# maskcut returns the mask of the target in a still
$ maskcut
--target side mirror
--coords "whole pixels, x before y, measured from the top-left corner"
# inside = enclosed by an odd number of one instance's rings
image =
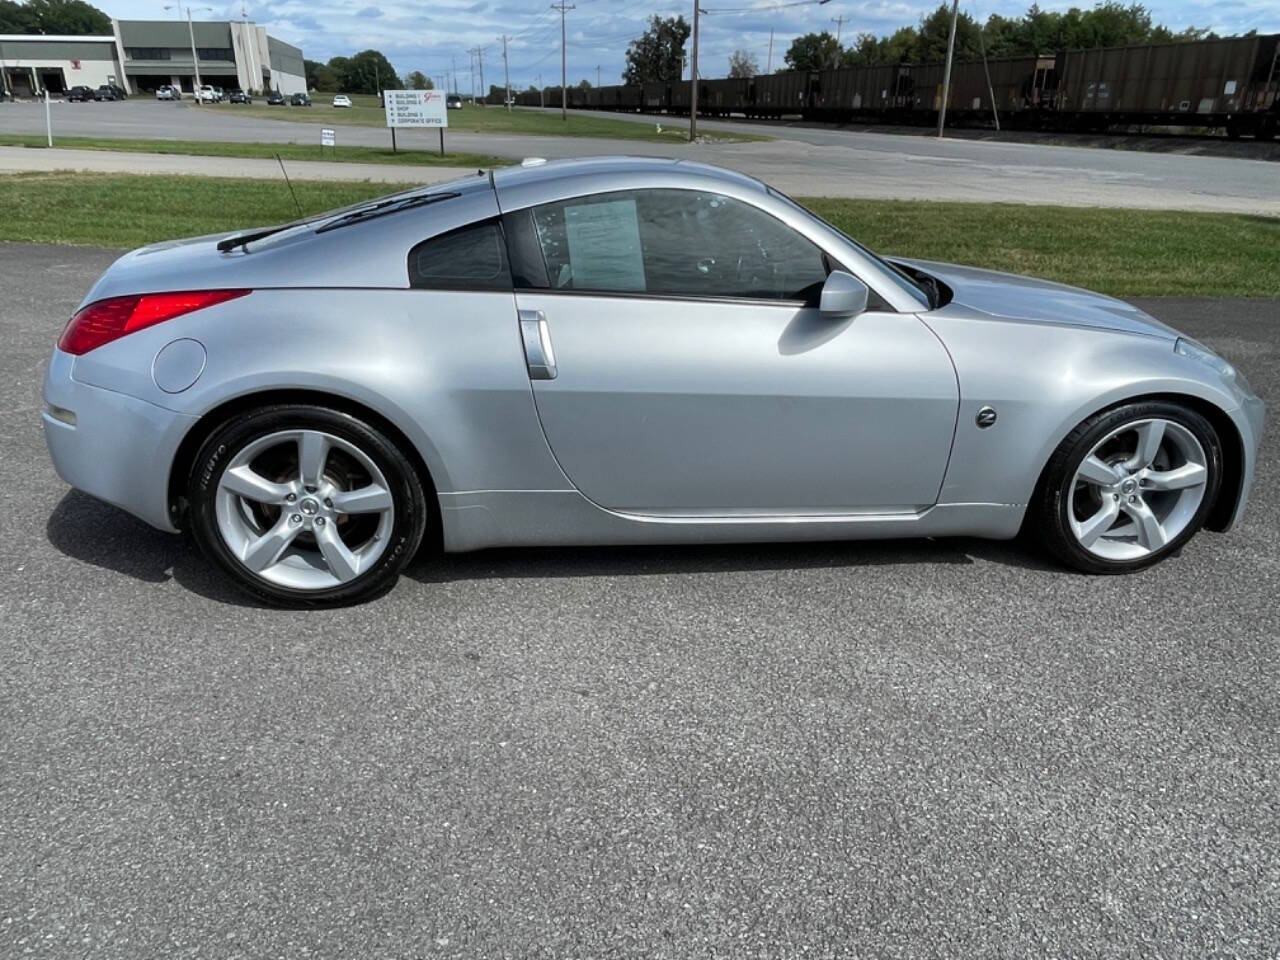
[[[869,291],[864,283],[849,273],[836,270],[829,274],[822,288],[819,307],[822,317],[830,319],[842,319],[855,316],[865,311],[868,303]]]

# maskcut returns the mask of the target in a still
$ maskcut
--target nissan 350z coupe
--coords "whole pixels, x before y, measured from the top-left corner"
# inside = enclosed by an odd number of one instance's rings
[[[1202,526],[1225,531],[1240,517],[1250,489],[1264,409],[1241,375],[1220,357],[1126,303],[1070,287],[960,266],[879,257],[762,182],[687,161],[615,158],[528,164],[405,192],[289,225],[155,245],[122,256],[89,292],[59,341],[46,376],[43,423],[54,465],[65,481],[166,531],[189,530],[210,560],[256,598],[290,606],[355,602],[388,588],[425,539],[449,552],[512,545],[744,542],[962,535],[1009,539],[1024,528],[1064,564],[1091,573],[1133,572],[1178,551]]]

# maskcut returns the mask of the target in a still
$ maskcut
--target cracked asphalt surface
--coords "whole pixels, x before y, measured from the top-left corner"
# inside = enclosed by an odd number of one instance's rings
[[[81,294],[114,256],[105,250],[0,246],[0,442],[0,957],[29,957],[1275,957],[1280,937],[1280,522],[1280,444],[1269,430],[1246,523],[1228,536],[1201,534],[1179,557],[1136,577],[1093,579],[1060,572],[1015,545],[970,540],[697,548],[504,551],[416,562],[396,589],[370,606],[318,614],[259,610],[232,593],[188,545],[68,489],[54,476],[41,440],[39,384],[51,345]],[[1148,301],[1141,305],[1225,353],[1277,409],[1280,304],[1258,301]]]

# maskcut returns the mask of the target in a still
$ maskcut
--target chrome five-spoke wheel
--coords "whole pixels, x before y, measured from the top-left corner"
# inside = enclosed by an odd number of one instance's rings
[[[333,605],[366,599],[390,587],[417,549],[426,528],[427,507],[422,480],[403,447],[376,426],[344,412],[317,406],[282,404],[255,409],[232,417],[208,436],[194,461],[188,487],[190,529],[204,552],[222,566],[242,588],[267,602],[299,606]]]
[[[228,549],[248,570],[271,583],[301,589],[317,589],[349,582],[376,563],[385,550],[394,521],[394,503],[386,479],[370,457],[353,444],[333,434],[315,430],[289,430],[269,434],[245,446],[230,460],[219,481],[216,499],[217,528]]]
[[[1223,446],[1214,425],[1193,407],[1158,397],[1132,402],[1099,412],[1081,423],[1062,440],[1044,469],[1028,514],[1029,529],[1037,533],[1042,543],[1063,562],[1089,573],[1124,573],[1144,568],[1179,550],[1203,526],[1214,507],[1223,478]]]
[[[1205,450],[1192,432],[1180,423],[1162,418],[1151,418],[1119,426],[1097,442],[1076,471],[1070,508],[1070,528],[1082,547],[1094,555],[1109,560],[1137,560],[1162,548],[1180,535],[1196,517],[1205,495],[1209,474]]]

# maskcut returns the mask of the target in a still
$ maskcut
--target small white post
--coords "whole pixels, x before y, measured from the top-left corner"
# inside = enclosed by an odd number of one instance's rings
[[[46,86],[44,93],[46,120],[47,146],[51,148],[53,144],[51,120],[50,101],[48,90]]]

